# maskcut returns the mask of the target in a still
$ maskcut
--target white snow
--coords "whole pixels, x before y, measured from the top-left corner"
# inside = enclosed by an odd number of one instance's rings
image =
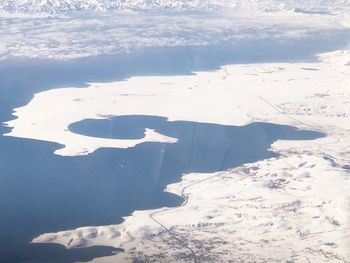
[[[340,51],[329,52],[331,53],[326,53],[319,55],[319,59],[324,62],[331,63],[335,63],[339,65],[340,67],[343,66],[349,66],[350,64],[350,50],[338,50]]]
[[[0,0],[0,10],[15,13],[57,13],[77,11],[104,11],[126,9],[146,10],[151,9],[194,9],[198,10],[203,9],[243,8],[266,10],[268,11],[285,9],[289,10],[298,9],[312,11],[323,11],[331,9],[334,10],[347,8],[350,2],[347,0],[309,0],[305,1],[295,0],[286,0],[282,1],[278,0],[44,0]]]
[[[345,29],[350,23],[346,5],[335,14],[329,13],[321,15],[296,13],[285,9],[274,12],[263,12],[253,9],[237,9],[231,10],[191,12],[187,10],[162,12],[158,10],[144,12],[123,10],[89,14],[65,15],[44,15],[40,13],[0,14],[0,30],[1,34],[0,49],[0,61],[15,58],[30,58],[66,60],[102,55],[116,54],[128,52],[147,47],[168,47],[210,45],[230,43],[237,44],[243,41],[258,40],[291,42],[312,35],[323,35],[330,31],[337,32]]]
[[[202,260],[201,262],[259,262],[289,262],[349,262],[349,218],[347,213],[349,206],[349,175],[337,168],[332,168],[328,162],[320,157],[309,154],[295,154],[291,156],[272,159],[241,167],[237,169],[220,173],[215,177],[200,184],[187,189],[189,200],[186,206],[172,210],[162,209],[154,217],[168,227],[177,236],[191,247]],[[53,234],[45,234],[35,239],[34,242],[51,242],[63,244],[69,248],[94,245],[109,245],[125,248],[127,253],[95,260],[92,262],[130,262],[133,257],[154,262],[192,262],[189,258],[181,260],[181,256],[189,253],[148,217],[151,211],[138,211],[126,219],[122,225],[80,228],[73,231],[60,232]],[[168,187],[172,191],[177,191],[184,186],[209,175],[186,175],[181,183]]]
[[[298,262],[348,262],[350,258],[348,247],[350,240],[349,207],[349,171],[346,167],[349,159],[350,135],[349,131],[350,105],[349,66],[337,64],[339,55],[347,52],[334,52],[336,58],[314,63],[279,63],[228,65],[215,72],[198,72],[194,75],[184,76],[134,77],[122,82],[104,83],[91,83],[89,87],[57,89],[37,94],[29,104],[16,110],[17,119],[8,124],[15,129],[9,135],[57,142],[67,146],[56,154],[76,155],[85,150],[82,145],[91,147],[89,151],[105,146],[100,141],[89,137],[73,138],[66,129],[68,124],[86,118],[108,118],[108,116],[138,114],[166,116],[171,120],[184,120],[239,125],[257,121],[292,125],[300,128],[317,130],[327,133],[328,137],[312,141],[278,141],[272,147],[274,151],[281,153],[280,157],[262,161],[215,174],[186,174],[181,182],[168,187],[168,191],[180,194],[185,186],[198,183],[185,189],[185,194],[190,198],[185,206],[174,209],[165,208],[152,211],[136,211],[120,225],[82,228],[63,232],[43,234],[32,241],[61,243],[69,248],[96,245],[106,245],[125,248],[126,252],[110,257],[96,259],[92,262],[129,262],[135,257],[146,260],[157,261],[186,262],[192,259],[181,257],[189,252],[149,217],[151,215],[195,251],[197,257],[221,261],[235,260],[245,262],[279,262],[288,260]]]
[[[109,257],[96,259],[92,262],[131,262],[135,258],[150,262],[192,262],[190,247],[202,262],[340,262],[350,262],[350,188],[349,184],[350,140],[350,50],[338,50],[318,55],[318,62],[237,64],[223,66],[216,71],[196,72],[192,75],[132,77],[126,80],[107,83],[91,83],[85,88],[68,87],[37,93],[29,104],[15,110],[16,119],[6,124],[14,129],[6,136],[35,139],[59,143],[63,146],[55,154],[72,156],[90,153],[101,147],[127,148],[146,141],[176,143],[176,138],[167,137],[152,130],[145,130],[145,138],[138,140],[119,140],[95,138],[72,133],[67,128],[71,123],[85,119],[137,114],[168,117],[170,121],[183,120],[233,125],[243,125],[257,121],[291,125],[299,128],[324,132],[327,137],[311,141],[277,141],[271,146],[272,150],[281,154],[278,158],[272,158],[214,174],[185,174],[181,182],[167,186],[167,191],[186,197],[187,201],[183,206],[174,209],[164,208],[148,211],[136,211],[119,225],[86,227],[60,232],[43,234],[33,239],[35,243],[59,243],[69,248],[102,245],[125,248],[125,252]],[[312,33],[344,29],[350,25],[348,1],[282,1],[246,1],[253,7],[263,6],[265,11],[278,10],[278,12],[250,13],[238,11],[229,15],[216,14],[203,19],[206,15],[140,16],[134,13],[124,13],[117,19],[107,14],[103,20],[96,17],[38,17],[2,17],[2,41],[0,45],[0,57],[6,59],[14,56],[65,59],[102,54],[111,54],[137,46],[200,45],[223,41],[270,39],[300,39]],[[21,4],[25,13],[41,12],[42,5],[29,1],[6,1],[13,4],[15,13]],[[128,3],[143,4],[147,1],[129,1]],[[129,27],[121,23],[126,20],[130,22]],[[81,24],[89,25],[86,30],[81,28]],[[315,12],[320,14],[305,14],[304,11]],[[162,223],[170,232],[161,227],[157,222]],[[64,1],[56,1],[58,6]],[[173,33],[165,36],[168,31]]]

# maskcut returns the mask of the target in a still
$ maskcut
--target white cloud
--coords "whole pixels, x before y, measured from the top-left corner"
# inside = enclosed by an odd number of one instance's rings
[[[16,57],[66,60],[84,57],[125,52],[141,47],[147,47],[220,44],[218,43],[232,43],[243,40],[262,39],[278,39],[299,38],[319,30],[326,30],[343,29],[344,27],[339,21],[339,16],[334,17],[330,15],[308,15],[289,12],[264,13],[258,12],[252,15],[243,11],[217,12],[170,12],[166,13],[154,11],[150,12],[140,12],[118,11],[104,13],[74,16],[14,16],[8,15],[0,18],[0,30],[1,34],[0,51],[0,58],[5,59]]]

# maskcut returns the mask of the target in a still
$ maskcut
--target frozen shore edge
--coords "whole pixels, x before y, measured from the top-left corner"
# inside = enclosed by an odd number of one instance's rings
[[[171,106],[162,113],[171,120],[188,120],[237,125],[260,121],[291,125],[301,128],[313,127],[328,134],[326,138],[313,141],[278,141],[273,146],[273,150],[280,153],[282,157],[265,160],[213,175],[193,174],[184,175],[180,183],[168,186],[166,190],[179,195],[184,187],[205,177],[211,178],[193,187],[187,188],[185,193],[189,198],[185,206],[170,210],[136,211],[120,225],[79,228],[75,230],[44,234],[34,239],[35,243],[58,243],[70,248],[104,245],[126,248],[126,253],[107,258],[96,259],[92,262],[130,261],[134,258],[181,261],[186,262],[182,255],[190,253],[148,216],[157,211],[156,219],[172,231],[195,251],[196,255],[208,259],[213,255],[224,261],[234,258],[238,261],[278,262],[288,259],[298,262],[308,259],[312,262],[348,262],[350,258],[348,249],[350,243],[349,204],[349,170],[348,166],[350,141],[349,128],[346,124],[349,120],[348,103],[350,98],[349,87],[349,51],[337,51],[321,55],[318,63],[278,63],[239,65],[228,65],[215,72],[200,72],[192,76],[158,77],[142,77],[132,78],[124,82],[106,83],[93,83],[84,90],[84,99],[81,95],[82,89],[57,89],[37,94],[29,104],[16,110],[17,118],[7,124],[14,129],[10,136],[38,139],[57,142],[66,145],[65,155],[78,155],[82,153],[80,146],[93,145],[92,150],[105,146],[99,142],[93,141],[88,137],[77,144],[65,129],[69,123],[91,117],[114,116],[139,113],[153,115],[164,107],[156,100]],[[67,105],[57,111],[38,111],[44,107],[50,107],[53,101]],[[208,115],[207,105],[219,101],[223,102]],[[153,87],[148,93],[154,96],[149,96],[137,87],[141,84]],[[221,118],[234,104],[235,114],[226,119]],[[63,117],[54,125],[47,125],[52,115]],[[87,110],[101,98],[104,105],[95,107],[93,112]],[[71,112],[78,102],[80,111],[69,115],[61,110]],[[115,97],[120,98],[118,107],[111,106]],[[293,89],[293,98],[284,96]],[[131,104],[140,106],[136,109],[126,106]],[[262,97],[276,107],[278,111],[261,98]],[[213,94],[213,87],[221,89]],[[178,93],[173,95],[174,84]]]

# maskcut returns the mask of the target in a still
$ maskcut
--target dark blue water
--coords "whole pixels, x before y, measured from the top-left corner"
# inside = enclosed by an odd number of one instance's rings
[[[137,209],[146,209],[178,205],[183,201],[177,196],[162,191],[167,184],[180,180],[182,172],[210,172],[234,167],[241,164],[275,156],[268,148],[276,139],[308,139],[319,138],[321,134],[308,131],[299,131],[291,127],[260,123],[239,127],[189,122],[169,122],[162,117],[127,116],[106,120],[87,120],[71,125],[70,129],[75,132],[95,136],[109,138],[139,138],[143,136],[144,128],[155,128],[158,132],[180,139],[178,144],[145,143],[131,149],[101,149],[88,156],[74,157],[64,157],[53,155],[54,151],[63,146],[53,143],[0,136],[0,263],[31,262],[63,262],[88,261],[96,257],[109,255],[119,250],[105,247],[69,250],[57,245],[28,245],[34,236],[47,232],[53,232],[88,225],[115,224],[121,222],[121,217],[129,214]],[[13,118],[11,114],[14,108],[25,105],[36,92],[63,86],[85,86],[86,82],[119,80],[130,76],[143,75],[162,75],[191,74],[192,70],[207,70],[214,69],[223,64],[282,61],[293,61],[313,58],[314,54],[344,45],[350,37],[348,31],[318,33],[310,38],[296,41],[282,40],[272,42],[268,39],[246,43],[225,43],[215,46],[163,48],[153,48],[145,49],[129,54],[64,62],[44,61],[2,61],[0,65],[0,122],[7,121]],[[9,132],[9,128],[0,126],[0,135]]]
[[[319,9],[308,9],[310,10],[306,9],[297,8],[295,9],[294,10],[295,13],[310,14],[329,15],[332,14],[330,11]]]
[[[181,174],[193,172],[209,173],[239,166],[245,163],[255,162],[259,160],[277,156],[277,154],[268,150],[276,140],[311,140],[325,136],[318,132],[299,130],[293,127],[266,123],[254,123],[242,127],[183,121],[170,122],[166,118],[157,116],[135,116],[120,116],[109,119],[88,119],[72,124],[68,127],[72,132],[95,137],[122,139],[139,139],[144,137],[145,128],[150,128],[161,134],[179,139],[177,143],[144,143],[133,148],[112,150],[116,156],[115,167],[121,167],[120,173],[127,174],[128,178],[142,176],[135,181],[142,181],[143,187],[150,181],[143,182],[144,178],[155,178],[156,186],[162,190],[165,185],[179,180]],[[149,192],[141,194],[149,195]]]
[[[255,123],[240,127],[181,121],[169,122],[165,118],[153,116],[126,116],[105,120],[88,120],[73,124],[69,127],[73,132],[94,136],[110,138],[141,138],[145,128],[153,128],[159,133],[180,139],[176,144],[159,143],[144,143],[128,149],[101,149],[88,156],[74,157],[62,157],[51,154],[61,146],[56,144],[31,140],[8,138],[1,140],[0,157],[0,164],[2,172],[0,179],[0,204],[1,210],[0,225],[2,226],[1,237],[3,241],[13,243],[16,249],[21,247],[16,242],[30,238],[37,234],[82,226],[115,224],[121,222],[122,217],[136,210],[142,210],[168,206],[179,206],[183,201],[180,197],[163,191],[166,185],[179,181],[182,173],[197,172],[208,173],[227,169],[251,162],[276,156],[276,154],[267,150],[277,139],[298,140],[316,139],[324,135],[319,133],[310,131],[301,131],[292,127],[263,123]],[[23,256],[22,251],[15,251],[18,255]],[[2,256],[7,254],[1,251]]]

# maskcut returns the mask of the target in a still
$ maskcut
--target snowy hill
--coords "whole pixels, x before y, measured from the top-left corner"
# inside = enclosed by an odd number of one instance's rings
[[[0,10],[12,13],[55,13],[72,12],[85,10],[92,11],[101,11],[125,9],[142,10],[163,8],[168,9],[213,9],[234,8],[241,7],[267,10],[296,9],[319,9],[323,10],[332,9],[332,10],[350,6],[350,0],[307,0],[305,1],[299,0],[216,0],[0,0]]]

